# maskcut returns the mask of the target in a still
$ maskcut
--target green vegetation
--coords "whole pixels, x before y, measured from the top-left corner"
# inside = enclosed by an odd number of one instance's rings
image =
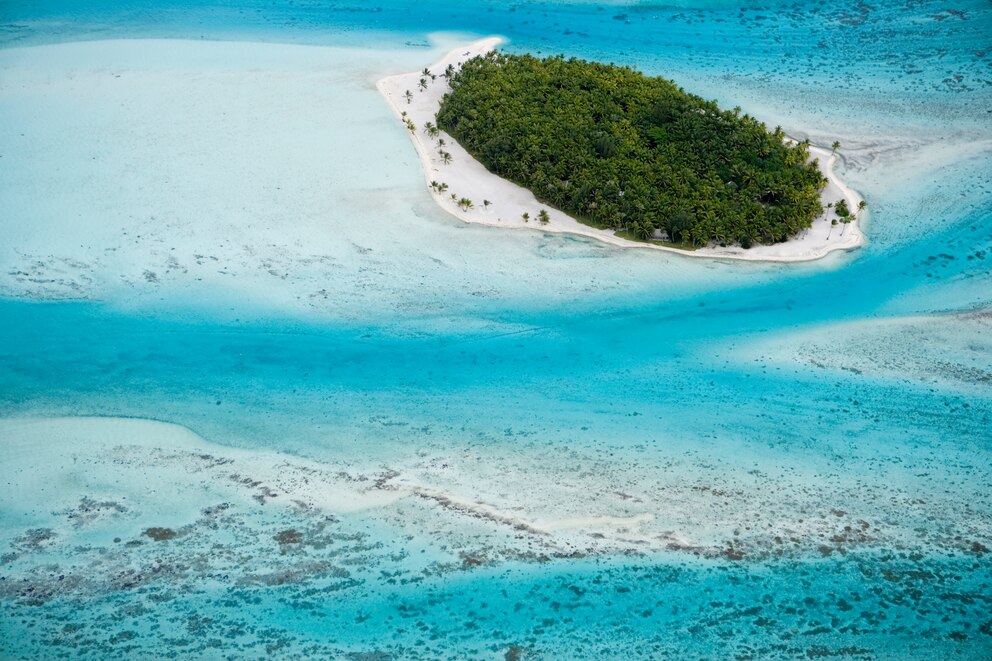
[[[530,189],[541,200],[595,226],[613,228],[646,240],[659,228],[674,242],[694,247],[711,241],[743,244],[782,242],[808,226],[822,211],[819,192],[825,183],[816,163],[809,163],[808,143],[786,146],[781,129],[769,132],[763,124],[736,109],[727,112],[661,78],[647,77],[629,68],[571,59],[505,55],[494,51],[466,62],[458,72],[446,71],[451,87],[436,117],[437,126],[452,135],[489,170]]]
[[[840,199],[836,204],[834,208],[836,215],[842,218],[848,218],[851,214],[845,199]]]
[[[860,213],[868,206],[864,200],[859,201],[856,212],[850,210],[847,203],[846,199],[842,199],[833,204],[828,204],[828,207],[833,206],[835,213],[839,218],[840,222],[844,224],[841,233],[842,235],[848,224],[856,220]],[[838,219],[833,219],[830,225],[834,226],[838,223]],[[832,231],[832,227],[828,234],[828,239]]]

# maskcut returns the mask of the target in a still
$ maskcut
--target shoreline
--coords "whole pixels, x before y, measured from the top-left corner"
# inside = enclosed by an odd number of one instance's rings
[[[747,261],[795,262],[816,260],[836,251],[852,250],[864,245],[865,238],[860,226],[864,212],[847,226],[830,224],[837,217],[831,209],[815,219],[811,227],[796,238],[783,243],[755,246],[746,250],[738,246],[721,247],[710,245],[694,250],[687,250],[659,244],[629,240],[616,235],[613,230],[599,229],[582,223],[563,212],[539,201],[529,190],[491,173],[448,134],[441,131],[437,137],[451,157],[450,163],[444,163],[438,152],[437,143],[423,131],[425,122],[434,122],[442,98],[449,88],[441,74],[449,64],[457,67],[466,60],[494,49],[507,40],[501,37],[489,37],[451,50],[442,59],[427,68],[437,79],[426,78],[426,90],[420,87],[423,72],[413,72],[389,76],[376,82],[376,86],[398,119],[411,121],[416,129],[410,136],[420,159],[426,183],[435,202],[444,210],[464,222],[514,229],[529,229],[587,237],[621,248],[638,248],[663,251],[686,256]],[[828,181],[820,195],[824,204],[844,198],[851,209],[856,209],[862,198],[839,179],[833,170],[839,156],[826,148],[810,145],[811,157],[818,158],[821,170]],[[469,209],[458,206],[457,199],[470,198],[474,205]],[[538,212],[547,211],[549,222],[542,224],[537,220]],[[436,190],[429,185],[434,181],[448,185],[444,191]],[[521,217],[526,211],[531,217],[529,223]],[[482,200],[491,200],[492,204],[484,205]]]

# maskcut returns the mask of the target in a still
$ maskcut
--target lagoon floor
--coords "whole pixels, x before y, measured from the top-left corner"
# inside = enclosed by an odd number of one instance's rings
[[[7,658],[300,658],[725,658],[985,658],[992,647],[992,500],[992,316],[992,135],[987,128],[988,6],[793,4],[746,11],[717,2],[672,8],[562,3],[445,2],[426,16],[395,0],[368,11],[357,5],[173,5],[149,0],[130,8],[52,4],[11,8],[0,44],[0,493],[0,656]],[[464,224],[438,208],[425,189],[416,152],[374,85],[387,74],[426,67],[453,46],[487,34],[504,34],[512,51],[553,52],[633,64],[813,141],[843,143],[838,171],[872,208],[865,247],[805,264],[730,263],[607,246],[584,238]]]

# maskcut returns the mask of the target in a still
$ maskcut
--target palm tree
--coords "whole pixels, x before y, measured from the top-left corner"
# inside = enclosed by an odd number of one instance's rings
[[[833,152],[836,152],[841,147],[841,143],[836,140],[832,143],[831,148]]]
[[[862,200],[858,202],[858,210],[859,212],[864,210],[867,206],[866,201]]]
[[[408,104],[411,104],[413,99],[413,95],[411,91],[410,90],[406,90],[404,97],[407,101]]]
[[[421,90],[426,90],[428,86],[426,78],[420,78],[419,82],[419,86]]]
[[[463,211],[467,211],[469,209],[473,208],[474,206],[473,202],[469,198],[463,197],[458,200],[458,205]]]
[[[429,77],[433,75],[432,74],[429,69],[425,67],[422,71],[423,76]]]
[[[530,218],[530,217],[528,212],[524,212],[522,215],[522,220],[523,218],[524,222],[528,222]]]
[[[834,210],[837,216],[844,218],[850,216],[850,211],[846,199],[842,199],[837,201],[835,205]]]
[[[546,209],[541,209],[538,214],[539,221],[543,224],[547,224],[550,220],[549,214]]]
[[[712,209],[708,209],[702,212],[701,217],[707,224],[708,226],[712,227],[717,224],[717,215]]]
[[[451,163],[452,159],[451,154],[445,151],[444,151],[442,152],[441,153],[441,158],[442,162],[446,165]]]
[[[654,232],[654,228],[651,222],[647,220],[642,220],[635,225],[635,233],[637,237],[643,240],[649,240],[652,236]]]
[[[484,199],[483,202],[484,208],[487,209],[492,203],[488,199]]]

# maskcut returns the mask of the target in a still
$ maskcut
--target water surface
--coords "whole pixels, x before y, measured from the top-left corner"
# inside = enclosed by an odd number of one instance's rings
[[[992,648],[990,450],[992,196],[988,125],[990,9],[982,3],[778,4],[742,9],[730,3],[434,3],[429,9],[386,0],[360,3],[48,3],[3,7],[0,154],[16,173],[0,182],[1,227],[0,400],[3,465],[0,651],[13,658],[192,655],[207,658],[330,656],[361,658],[574,658],[741,657],[984,658]],[[431,205],[408,141],[370,85],[377,77],[429,64],[446,45],[486,34],[505,34],[511,50],[557,52],[632,64],[820,142],[842,141],[843,175],[870,203],[865,248],[799,266],[727,263],[611,248],[576,239],[463,226]],[[201,158],[158,121],[135,112],[161,88],[141,86],[143,66],[189,92],[203,63],[244,75],[221,45],[187,49],[165,65],[120,64],[127,86],[82,93],[125,47],[96,46],[72,64],[47,44],[161,37],[334,47],[315,53],[256,50],[254,87],[308,66],[326,98],[308,97],[306,108],[328,108],[283,121],[293,104],[259,106],[254,126],[267,132],[241,154],[269,186],[245,185],[241,161]],[[79,128],[101,123],[170,137],[157,145]],[[46,229],[71,216],[107,219],[103,235]],[[37,83],[43,73],[75,66],[83,83]],[[160,117],[186,117],[176,97],[161,96]],[[302,157],[315,176],[278,179]]]

